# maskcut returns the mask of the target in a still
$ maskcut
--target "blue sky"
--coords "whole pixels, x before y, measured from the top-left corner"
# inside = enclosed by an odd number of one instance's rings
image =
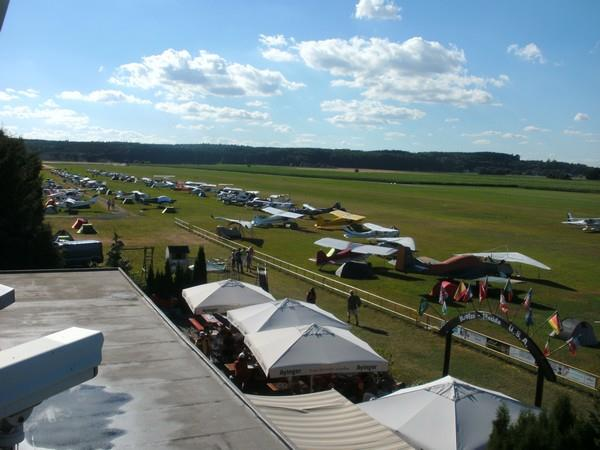
[[[131,0],[92,2],[70,1],[12,0],[0,36],[0,124],[12,134],[28,138],[173,143],[228,143],[254,145],[422,151],[495,151],[518,154],[524,159],[554,159],[600,166],[600,1],[507,1],[497,2],[402,0],[253,1]]]

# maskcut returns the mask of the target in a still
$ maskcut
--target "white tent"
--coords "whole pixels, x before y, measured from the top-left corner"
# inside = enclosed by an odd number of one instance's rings
[[[229,310],[255,304],[272,302],[276,300],[272,295],[257,286],[242,282],[228,279],[184,289],[182,292],[183,297],[194,314],[219,312],[217,313],[223,313]]]
[[[227,316],[228,320],[245,335],[251,333],[289,327],[293,327],[315,323],[321,326],[329,326],[346,329],[350,328],[348,324],[338,319],[332,314],[324,310],[313,304],[291,299],[285,299],[279,302],[255,305],[228,311]]]
[[[396,432],[406,441],[417,448],[441,450],[468,449],[482,449],[486,447],[499,406],[503,404],[507,407],[512,421],[516,420],[521,412],[536,409],[525,405],[501,393],[481,388],[464,382],[447,375],[438,380],[419,386],[399,390],[382,398],[359,404],[361,409],[380,422]]]
[[[304,326],[284,328],[248,334],[245,338],[245,343],[251,351],[264,372],[270,377],[278,377],[334,373],[348,373],[386,371],[388,367],[387,361],[376,353],[368,344],[355,336],[347,330],[333,327],[324,327],[314,324]]]

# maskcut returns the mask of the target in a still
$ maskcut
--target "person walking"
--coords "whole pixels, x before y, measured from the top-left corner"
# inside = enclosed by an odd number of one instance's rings
[[[246,263],[247,271],[250,272],[251,272],[252,268],[252,263],[254,252],[254,251],[253,247],[249,247],[246,252]]]
[[[360,297],[352,290],[351,290],[347,299],[347,322],[350,323],[351,316],[355,317],[356,322],[356,326],[359,326],[358,310],[362,303]]]
[[[314,287],[311,287],[308,291],[306,295],[306,301],[307,303],[316,304],[317,297],[316,294]]]

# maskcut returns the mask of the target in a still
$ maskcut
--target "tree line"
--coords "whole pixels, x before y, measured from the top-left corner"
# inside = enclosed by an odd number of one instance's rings
[[[102,162],[170,164],[249,164],[306,167],[334,168],[354,168],[438,172],[469,172],[494,175],[511,174],[539,175],[555,178],[566,178],[594,174],[598,171],[583,164],[568,163],[551,160],[543,161],[521,160],[520,155],[491,152],[423,152],[415,153],[398,150],[387,150],[365,151],[342,149],[256,147],[233,145],[209,144],[181,144],[177,145],[118,142],[86,142],[27,140],[25,142],[30,151],[37,153],[42,160]]]

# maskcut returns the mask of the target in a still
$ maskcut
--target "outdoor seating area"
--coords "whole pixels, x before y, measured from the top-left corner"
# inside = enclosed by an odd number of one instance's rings
[[[215,365],[223,370],[243,392],[257,394],[300,394],[335,389],[355,403],[392,392],[399,386],[388,373],[388,362],[363,341],[349,331],[349,325],[313,304],[291,299],[277,301],[269,294],[256,286],[232,280],[225,280],[183,290],[183,296],[194,315],[189,318],[189,335],[195,344]]]

